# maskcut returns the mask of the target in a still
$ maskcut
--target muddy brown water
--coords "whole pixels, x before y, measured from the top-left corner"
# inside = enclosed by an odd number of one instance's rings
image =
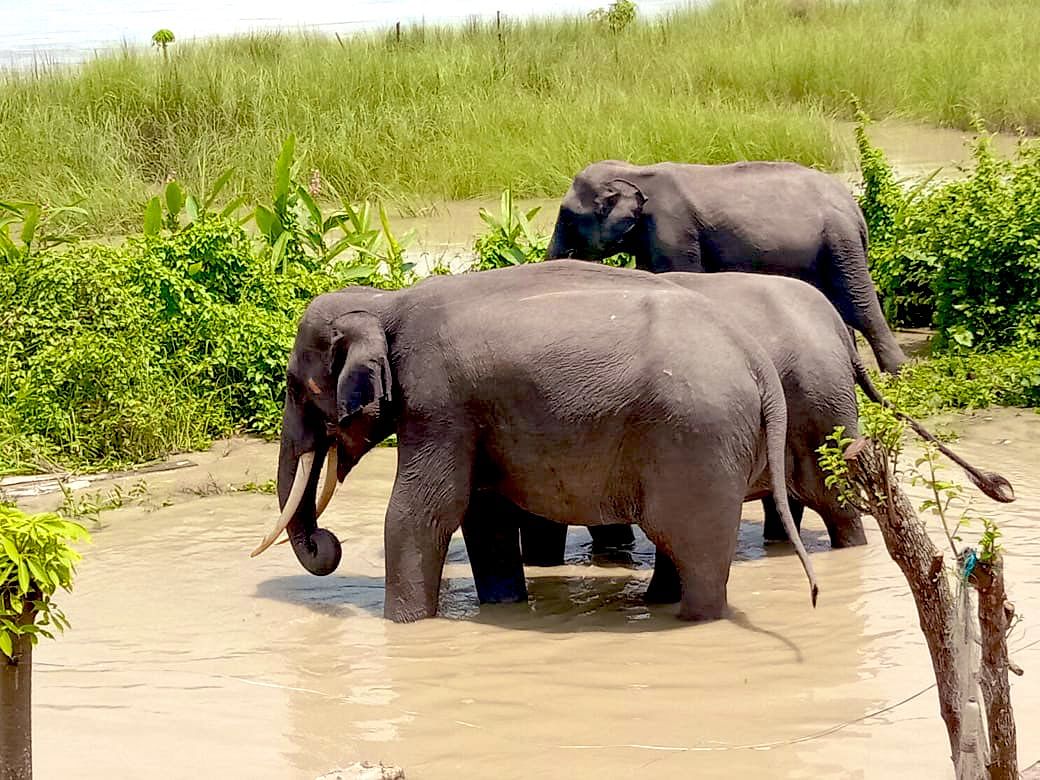
[[[651,549],[643,538],[628,561],[592,558],[585,531],[571,530],[565,567],[529,570],[530,604],[479,608],[460,536],[453,539],[438,618],[402,626],[383,621],[382,521],[394,475],[396,451],[376,449],[351,474],[328,510],[327,523],[343,540],[344,562],[335,574],[319,579],[303,572],[287,546],[277,546],[254,561],[247,556],[278,509],[273,495],[226,491],[229,486],[273,477],[276,447],[248,440],[225,443],[192,457],[197,467],[147,477],[143,504],[105,514],[82,563],[75,593],[61,599],[74,628],[37,651],[35,738],[38,778],[308,778],[358,759],[403,765],[410,780],[459,778],[632,777],[938,778],[952,776],[929,663],[908,590],[870,521],[867,547],[831,552],[819,518],[807,516],[805,533],[822,587],[819,607],[812,610],[800,566],[787,549],[762,547],[759,507],[749,503],[730,582],[731,618],[707,624],[682,624],[671,607],[647,608],[640,599],[652,566]],[[1024,767],[1040,757],[1040,455],[1040,414],[1003,410],[948,420],[963,435],[956,447],[977,462],[1007,474],[1018,491],[1017,503],[998,506],[979,496],[978,506],[1003,523],[1011,597],[1027,619],[1012,633],[1013,658],[1027,673],[1011,681]],[[26,501],[32,509],[55,504],[53,495]]]

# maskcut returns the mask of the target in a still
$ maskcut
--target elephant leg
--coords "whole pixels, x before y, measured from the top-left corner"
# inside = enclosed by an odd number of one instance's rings
[[[746,482],[727,484],[724,478],[714,482],[708,478],[696,481],[699,487],[695,501],[684,491],[669,491],[659,498],[651,499],[644,507],[643,530],[657,548],[674,562],[681,588],[679,619],[694,621],[719,619],[724,616],[727,608],[727,586],[731,564],[736,548],[738,527]]]
[[[772,495],[768,495],[762,499],[762,503],[765,517],[763,537],[766,542],[785,542],[790,540],[783,524]],[[788,494],[788,500],[796,528],[800,529],[804,511],[804,504],[792,495]]]
[[[655,552],[655,558],[654,571],[644,596],[645,601],[650,604],[666,604],[680,602],[682,593],[681,584],[677,568],[669,556],[657,548]]]
[[[830,539],[832,548],[836,549],[864,545],[867,541],[860,513],[851,507],[843,506],[836,500],[829,497],[825,501],[819,502],[811,502],[810,507],[820,515],[827,529]]]
[[[869,343],[881,370],[890,374],[896,374],[907,359],[885,319],[872,278],[869,273],[866,256],[857,237],[855,249],[843,250],[832,247],[820,267],[826,269],[829,264],[833,273],[828,276],[825,271],[823,289],[839,312],[846,324],[861,332]]]
[[[524,565],[537,566],[563,566],[566,543],[567,526],[513,507],[519,528]]]
[[[634,533],[630,524],[612,524],[608,525],[589,526],[588,530],[592,538],[592,549],[594,553],[602,552],[613,549],[630,547],[635,541]]]
[[[528,595],[520,549],[519,528],[510,503],[499,497],[483,492],[475,492],[471,498],[469,507],[461,527],[473,574],[479,602],[483,604],[526,602]]]
[[[470,499],[472,460],[467,444],[443,435],[440,446],[430,448],[428,444],[433,437],[424,438],[425,447],[399,446],[398,470],[387,511],[384,530],[385,565],[385,593],[384,616],[395,622],[409,622],[436,616],[443,568],[451,537],[460,526],[467,512]]]

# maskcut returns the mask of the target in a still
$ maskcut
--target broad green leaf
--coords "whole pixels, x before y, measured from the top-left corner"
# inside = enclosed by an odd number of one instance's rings
[[[189,195],[186,200],[185,205],[186,212],[190,223],[193,223],[198,221],[200,213],[200,208],[197,200],[193,195]]]
[[[288,231],[283,231],[278,237],[273,246],[272,253],[272,263],[274,268],[278,269],[280,265],[283,274],[286,272],[288,259],[285,253],[286,246],[288,241],[289,235]]]
[[[13,645],[11,635],[6,631],[0,631],[0,650],[9,658],[13,657]]]
[[[283,202],[289,196],[290,178],[292,163],[295,151],[295,135],[290,133],[284,142],[275,167],[275,181],[273,194],[275,202]]]
[[[0,545],[2,545],[7,555],[16,565],[20,565],[22,558],[12,539],[10,539],[5,537],[0,540]]]
[[[149,200],[146,206],[144,221],[144,231],[145,235],[153,236],[158,234],[161,228],[162,222],[162,206],[159,197],[155,196]]]
[[[30,576],[28,568],[25,564],[24,559],[18,563],[18,580],[20,592],[24,594],[29,592],[30,582],[31,584]]]
[[[179,183],[175,180],[168,183],[165,191],[166,207],[171,218],[176,218],[180,213],[184,205],[185,198],[183,189]]]
[[[297,189],[297,196],[302,204],[303,204],[310,219],[315,228],[320,229],[324,226],[321,211],[307,190],[302,186]]]
[[[265,206],[258,204],[255,208],[254,215],[257,226],[262,233],[267,237],[269,241],[274,241],[283,231],[281,223],[277,216],[269,209]]]
[[[231,218],[234,213],[245,203],[246,199],[244,196],[238,196],[231,200],[218,214],[223,218]]]
[[[352,281],[357,279],[368,278],[377,270],[377,264],[363,264],[352,266],[344,271],[337,274],[337,278],[342,281]]]
[[[27,250],[31,247],[39,220],[41,213],[40,205],[32,204],[23,209],[23,222],[21,232],[21,241]]]
[[[203,209],[208,210],[217,196],[227,184],[234,172],[234,168],[230,168],[220,174],[204,197]]]

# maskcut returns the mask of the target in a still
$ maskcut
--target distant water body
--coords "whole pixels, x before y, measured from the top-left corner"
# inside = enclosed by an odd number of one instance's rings
[[[304,3],[281,0],[23,0],[0,0],[0,67],[24,68],[36,62],[78,63],[102,51],[124,45],[147,46],[154,31],[165,27],[173,31],[178,41],[267,30],[304,30],[344,34],[391,27],[396,23],[461,23],[473,18],[494,19],[497,11],[512,19],[559,15],[581,14],[608,4],[610,0],[383,0],[308,0]],[[639,0],[638,5],[640,16],[649,16],[690,3],[679,0]]]

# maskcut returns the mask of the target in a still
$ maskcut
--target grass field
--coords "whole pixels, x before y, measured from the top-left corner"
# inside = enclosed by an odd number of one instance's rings
[[[1040,131],[1040,51],[1033,36],[1040,27],[1040,4],[1032,0],[866,0],[844,3],[803,0],[722,1],[704,10],[687,10],[637,24],[616,36],[584,19],[404,30],[399,41],[385,34],[345,39],[268,34],[191,44],[173,43],[168,63],[153,50],[114,52],[75,69],[45,68],[0,76],[0,195],[62,204],[81,198],[90,215],[86,229],[99,234],[139,228],[143,201],[171,172],[191,187],[231,166],[239,193],[255,198],[268,191],[271,167],[282,139],[294,130],[304,150],[304,164],[351,197],[388,197],[401,203],[482,196],[510,186],[518,196],[560,194],[575,171],[594,159],[621,157],[639,162],[667,159],[712,162],[751,158],[787,159],[830,169],[843,165],[850,140],[836,130],[833,119],[850,118],[849,92],[876,118],[895,116],[966,128],[974,111],[993,129]]]

